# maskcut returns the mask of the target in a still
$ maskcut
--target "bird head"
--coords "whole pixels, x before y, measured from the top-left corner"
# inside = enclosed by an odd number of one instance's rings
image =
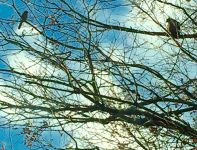
[[[166,21],[166,22],[170,22],[171,20],[170,16]]]

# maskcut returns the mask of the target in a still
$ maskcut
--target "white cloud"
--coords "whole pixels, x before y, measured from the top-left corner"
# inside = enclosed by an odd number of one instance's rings
[[[122,138],[117,135],[112,137],[110,133],[110,125],[102,125],[98,123],[88,123],[81,128],[76,129],[77,125],[72,124],[71,126],[64,127],[69,130],[75,129],[73,136],[79,138],[90,139],[90,142],[100,147],[105,149],[107,147],[113,148],[117,148],[117,144],[112,143],[118,141],[121,143],[124,143],[125,138]],[[48,76],[61,74],[62,72],[55,68],[51,64],[41,61],[36,57],[25,51],[21,51],[7,57],[11,67],[18,71],[26,73],[33,75],[37,75],[41,76],[48,75]],[[19,31],[16,26],[15,30],[16,34],[22,36],[20,41],[27,42],[30,46],[39,51],[43,52],[44,50],[39,44],[51,50],[52,46],[48,44],[45,44],[45,39],[35,29],[28,25],[25,22]],[[116,93],[123,93],[119,87],[113,85],[113,80],[109,73],[104,71],[100,71],[99,69],[95,69],[96,76],[96,80],[99,86],[99,90],[103,95],[112,96],[116,96],[122,99],[125,99]],[[115,61],[121,61],[131,62],[130,57],[129,57],[125,61],[125,57],[124,53],[126,48],[122,43],[117,45],[112,43],[103,43],[101,46],[105,49],[104,53],[110,57]],[[121,17],[119,16],[120,22],[125,23],[125,26],[129,27],[137,24],[139,28],[146,29],[161,31],[157,24],[154,23],[150,20],[138,20],[134,23],[129,17],[134,14],[136,10],[133,10],[131,14],[126,14]],[[169,8],[167,7],[162,8],[162,6],[158,4],[159,8],[154,11],[160,12],[156,17],[159,23],[160,21],[164,25],[167,16],[178,17],[177,14],[179,12],[168,11]],[[141,49],[138,49],[137,54],[140,58],[147,57],[153,58],[154,55],[158,61],[158,55],[161,59],[164,56],[160,53],[154,50],[152,51],[144,52],[143,46]],[[138,37],[143,41],[143,40],[154,43],[155,40],[155,47],[158,43],[159,36],[149,39],[143,35]],[[83,103],[88,104],[92,104],[85,97],[75,94],[77,95],[72,95],[72,99],[77,99]],[[17,103],[14,100],[9,98],[5,95],[0,95],[0,100],[8,101],[13,104]],[[124,39],[128,44],[134,41],[132,36],[129,36]],[[75,69],[79,68],[81,64],[75,64],[70,64],[70,67],[75,67]],[[40,94],[36,86],[34,90],[32,86],[31,88],[38,94]],[[119,126],[115,129],[121,133],[122,128]],[[99,118],[104,116],[98,113],[94,115]],[[8,110],[9,113],[13,113],[13,117],[15,112],[15,111]],[[128,51],[127,50],[127,54],[132,54],[132,50]],[[0,89],[1,91],[7,91],[7,89]],[[53,120],[52,123],[58,123],[57,121]],[[117,16],[112,16],[113,19],[117,18]],[[152,49],[151,44],[147,46]],[[83,78],[87,79],[87,76],[83,76]],[[15,93],[15,97],[20,96]],[[162,15],[162,12],[165,12],[165,15]],[[109,144],[109,138],[112,142]],[[28,95],[26,98],[31,99]],[[105,130],[109,128],[109,132]],[[99,144],[97,139],[101,142]],[[149,60],[152,62],[155,60]],[[111,14],[106,13],[110,16]],[[145,54],[141,56],[141,54]],[[137,145],[133,145],[134,147]],[[37,103],[40,104],[40,102]]]
[[[51,50],[52,46],[48,43],[46,45],[45,41],[46,42],[43,36],[36,30],[32,27],[25,23],[24,22],[21,28],[22,29],[18,29],[16,25],[15,29],[16,37],[14,37],[22,43],[22,44],[29,45],[28,51],[21,49],[22,50],[19,49],[12,52],[11,51],[11,55],[8,55],[7,60],[8,58],[9,65],[17,71],[24,72],[28,74],[35,75],[40,75],[38,76],[47,75],[49,76],[55,73],[56,75],[60,73],[55,67],[50,64],[43,62],[39,56],[32,55],[33,52],[34,54],[34,50],[42,52],[46,51],[44,50],[46,49]]]

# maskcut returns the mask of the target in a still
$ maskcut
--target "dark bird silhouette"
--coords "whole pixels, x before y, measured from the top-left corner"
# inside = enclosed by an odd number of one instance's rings
[[[24,21],[25,22],[26,22],[28,15],[28,11],[24,11],[21,17],[20,23],[18,27],[18,29],[20,29]]]
[[[167,25],[167,29],[170,34],[173,38],[179,38],[180,34],[180,23],[175,20],[171,18],[168,18],[166,21]]]

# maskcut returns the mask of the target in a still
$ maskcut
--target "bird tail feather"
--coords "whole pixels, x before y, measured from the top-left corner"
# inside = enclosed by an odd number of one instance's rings
[[[20,29],[22,25],[23,21],[22,23],[21,21],[18,27],[18,29]]]

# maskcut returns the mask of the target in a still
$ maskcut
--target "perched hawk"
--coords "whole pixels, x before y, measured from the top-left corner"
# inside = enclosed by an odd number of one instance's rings
[[[180,23],[175,20],[171,18],[168,18],[166,21],[167,25],[167,29],[170,34],[173,38],[179,38],[180,34]]]
[[[22,23],[26,21],[27,20],[28,12],[29,11],[24,11],[21,17],[20,24],[19,23],[18,29],[20,29],[22,25]]]

